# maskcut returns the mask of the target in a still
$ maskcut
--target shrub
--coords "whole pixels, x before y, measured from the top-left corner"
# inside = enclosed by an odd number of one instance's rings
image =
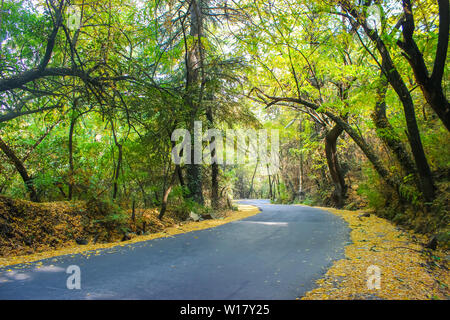
[[[128,220],[128,216],[121,208],[111,201],[100,199],[91,199],[87,201],[86,207],[89,215],[85,221],[87,224],[87,228],[90,233],[98,234],[102,233],[103,235],[101,240],[105,240],[109,241],[115,234],[122,234],[128,231],[127,220]]]

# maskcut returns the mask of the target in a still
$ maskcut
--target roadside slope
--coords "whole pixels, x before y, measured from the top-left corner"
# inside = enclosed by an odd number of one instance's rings
[[[40,252],[30,254],[0,257],[0,267],[32,262],[53,257],[64,255],[82,254],[88,256],[97,250],[116,247],[117,246],[124,246],[128,244],[172,236],[178,234],[215,227],[224,224],[251,216],[260,212],[257,207],[249,205],[238,205],[238,211],[228,211],[225,216],[219,219],[213,219],[194,222],[195,221],[177,222],[173,219],[163,219],[167,222],[160,223],[161,232],[150,233],[146,235],[138,235],[127,241],[121,241],[119,240],[107,243],[91,243],[87,245],[77,245],[74,241],[69,239],[70,243],[66,243],[62,248],[53,249],[49,248]],[[153,213],[156,217],[157,212]],[[154,220],[159,222],[156,218]]]

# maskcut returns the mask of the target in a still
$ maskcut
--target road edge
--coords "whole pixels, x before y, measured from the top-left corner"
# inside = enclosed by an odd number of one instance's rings
[[[323,277],[316,281],[315,287],[302,296],[300,300],[345,300],[349,299],[368,300],[384,300],[449,299],[450,278],[449,273],[436,262],[445,263],[445,253],[437,251],[430,253],[425,253],[420,243],[426,241],[425,237],[410,231],[402,230],[391,222],[368,212],[343,210],[323,207],[315,207],[332,213],[346,221],[350,230],[350,243],[344,247],[345,258],[334,261]],[[427,257],[434,257],[431,262]]]
[[[163,231],[146,235],[137,236],[127,241],[106,243],[85,245],[74,245],[52,250],[48,250],[41,252],[28,255],[23,255],[10,257],[0,258],[0,268],[22,264],[29,264],[40,260],[67,255],[74,255],[76,254],[89,255],[96,251],[120,246],[123,247],[130,244],[152,240],[160,238],[165,238],[174,236],[178,234],[182,234],[212,228],[229,223],[233,221],[240,220],[260,213],[261,211],[258,207],[251,205],[235,203],[238,209],[238,210],[231,215],[221,219],[211,219],[195,222],[194,221],[184,222],[182,226],[178,225],[167,228]]]

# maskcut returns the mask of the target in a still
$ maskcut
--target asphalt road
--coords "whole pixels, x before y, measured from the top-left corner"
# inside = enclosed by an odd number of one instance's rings
[[[47,259],[28,265],[19,265],[0,268],[0,299],[207,299],[294,299],[313,288],[315,281],[323,275],[334,260],[342,258],[345,244],[349,241],[349,230],[345,222],[329,212],[304,206],[272,205],[266,200],[243,200],[242,203],[256,205],[262,210],[261,214],[213,228],[103,250],[96,256],[70,255]],[[65,273],[70,265],[79,266],[81,273],[80,281],[81,289],[68,289],[66,283],[71,274]]]

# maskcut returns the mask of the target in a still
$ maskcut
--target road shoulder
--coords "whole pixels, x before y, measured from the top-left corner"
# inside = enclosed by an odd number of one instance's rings
[[[73,245],[53,250],[48,250],[41,252],[28,255],[24,255],[7,257],[0,257],[0,267],[13,266],[11,265],[31,263],[40,260],[65,255],[82,254],[88,256],[98,254],[100,250],[119,246],[123,247],[129,244],[151,240],[159,238],[171,237],[175,235],[200,230],[212,228],[234,221],[243,219],[260,213],[260,210],[255,206],[236,203],[238,210],[226,217],[219,219],[212,219],[195,222],[193,221],[189,221],[169,227],[160,232],[137,236],[127,241],[81,245]]]
[[[385,299],[446,299],[450,298],[449,291],[450,279],[447,267],[448,263],[445,253],[437,251],[425,251],[422,244],[427,240],[424,236],[400,229],[387,220],[378,217],[373,214],[362,216],[362,212],[324,208],[319,208],[329,211],[345,220],[351,229],[350,237],[352,242],[345,249],[345,258],[334,262],[323,278],[317,281],[317,287],[304,295],[301,300],[350,299],[362,299],[366,300]]]

